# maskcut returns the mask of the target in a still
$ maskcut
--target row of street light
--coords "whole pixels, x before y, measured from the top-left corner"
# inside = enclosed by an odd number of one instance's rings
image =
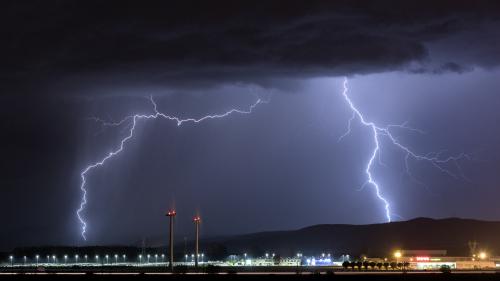
[[[127,257],[125,254],[121,255],[115,254],[113,257],[107,254],[101,257],[100,255],[94,255],[93,259],[86,255],[81,256],[77,254],[74,257],[73,262],[74,264],[83,263],[87,263],[91,262],[98,263],[110,264],[110,258],[112,263],[114,257],[114,263],[127,263]],[[55,264],[59,261],[57,255],[47,255],[43,258],[39,255],[35,255],[34,261],[37,266],[41,263],[48,264]],[[163,254],[160,255],[156,254],[152,255],[148,254],[144,256],[146,262],[150,263],[153,257],[155,263],[161,262],[165,262],[165,255]],[[71,263],[69,256],[65,254],[62,258],[64,259],[64,264]],[[9,255],[9,261],[12,267],[15,262],[15,258],[13,255]],[[22,259],[24,265],[28,264],[28,257],[23,255]],[[138,258],[139,263],[143,263],[143,255],[139,253]],[[161,259],[159,262],[159,257]]]

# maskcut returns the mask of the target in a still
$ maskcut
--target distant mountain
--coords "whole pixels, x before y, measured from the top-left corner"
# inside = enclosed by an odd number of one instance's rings
[[[274,253],[284,256],[292,256],[299,252],[305,255],[317,255],[323,253],[330,253],[336,256],[348,254],[354,257],[365,255],[372,257],[389,257],[396,249],[419,250],[446,250],[448,255],[459,256],[469,255],[469,241],[477,241],[477,250],[485,250],[491,255],[500,255],[500,222],[494,222],[455,218],[441,219],[418,218],[407,221],[366,225],[349,225],[345,224],[323,225],[317,225],[295,230],[266,232],[220,237],[204,238],[200,239],[200,251],[211,258],[220,259],[225,258],[229,254],[237,254],[246,253],[250,256],[261,256],[265,253]],[[142,241],[132,246],[58,247],[33,247],[17,248],[10,252],[17,256],[39,254],[43,256],[50,254],[81,254],[100,255],[118,253],[133,257],[142,252]],[[164,236],[153,238],[147,238],[145,253],[167,253]],[[178,260],[184,259],[185,254],[192,255],[194,247],[193,241],[189,241],[185,244],[181,237],[176,237],[175,254]],[[0,254],[0,259],[5,260],[7,253]]]
[[[224,246],[228,253],[246,253],[253,255],[261,255],[265,252],[275,252],[285,256],[295,255],[298,251],[306,254],[331,253],[335,255],[349,254],[353,256],[365,255],[369,256],[384,257],[390,256],[395,249],[422,250],[447,250],[448,255],[464,256],[469,254],[468,241],[476,241],[478,250],[483,248],[491,255],[500,253],[500,222],[494,222],[455,218],[441,219],[419,218],[407,221],[366,225],[347,225],[343,224],[331,225],[317,225],[290,231],[281,231],[265,232],[219,238],[205,239],[200,242],[202,248],[208,248],[214,245]],[[187,248],[192,249],[191,242]],[[176,248],[180,251],[180,244]]]

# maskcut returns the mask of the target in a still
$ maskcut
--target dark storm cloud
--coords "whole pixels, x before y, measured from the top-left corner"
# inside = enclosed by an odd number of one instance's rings
[[[466,66],[460,65],[454,62],[448,62],[441,65],[432,68],[428,68],[420,66],[419,66],[415,68],[409,67],[409,72],[417,74],[428,73],[437,74],[441,74],[450,72],[457,73],[461,74],[473,70],[473,68],[469,66]]]
[[[397,70],[438,73],[449,71],[460,72],[486,63],[495,66],[500,62],[498,53],[494,47],[485,52],[469,56],[467,61],[462,61],[456,45],[445,43],[448,37],[458,34],[458,40],[468,41],[470,36],[463,32],[480,30],[484,25],[500,27],[495,21],[500,9],[498,2],[492,1],[359,1],[268,1],[264,2],[244,1],[167,1],[139,6],[137,2],[111,2],[93,1],[77,2],[69,1],[49,2],[43,1],[20,4],[16,1],[4,7],[2,23],[3,44],[0,48],[3,58],[0,70],[4,80],[15,82],[29,78],[37,81],[60,80],[65,77],[97,77],[104,80],[119,77],[138,83],[164,83],[190,86],[205,82],[254,82],[261,83],[278,78],[303,78],[319,76],[355,74]],[[453,50],[457,55],[444,61],[433,55],[426,44],[444,39],[440,46],[444,51]],[[476,44],[481,45],[483,40],[477,40]]]

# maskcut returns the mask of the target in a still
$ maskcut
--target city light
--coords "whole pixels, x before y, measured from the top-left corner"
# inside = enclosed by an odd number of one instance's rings
[[[380,270],[383,266],[387,271],[387,267],[380,265],[375,266],[374,263],[386,262],[392,270],[411,269],[424,270],[429,269],[438,270],[442,264],[454,269],[460,268],[467,269],[471,268],[478,269],[490,269],[496,267],[495,259],[487,260],[489,257],[487,251],[482,251],[475,254],[468,258],[465,257],[454,260],[453,257],[408,256],[408,265],[400,266],[405,253],[401,249],[393,252],[392,256],[399,265],[389,265],[387,258],[378,258],[381,262],[377,262],[374,257],[360,256],[354,263],[362,262],[361,267],[366,269],[371,268]],[[303,254],[298,252],[290,256],[283,256],[279,253],[269,252],[265,253],[263,257],[252,259],[246,252],[237,255],[235,254],[229,256],[227,260],[215,261],[205,260],[204,252],[198,254],[202,264],[219,264],[223,266],[294,266],[298,267],[303,266],[312,266],[319,267],[326,266],[341,267],[343,262],[349,261],[348,259],[349,255],[344,255],[334,256],[329,253],[319,253],[315,256],[307,256],[303,259]],[[61,261],[58,261],[56,255],[47,255],[47,263],[42,263],[43,266],[66,266],[70,264],[78,265],[79,259],[85,257],[87,263],[87,255],[80,255],[78,254],[70,255],[65,254],[61,256]],[[126,255],[113,254],[113,255],[104,254],[103,256],[95,255],[95,263],[87,266],[122,266],[120,258],[122,257],[125,264]],[[137,254],[137,260],[130,265],[135,264],[138,266],[160,266],[159,257],[164,258],[165,254],[145,254]],[[33,259],[28,260],[26,256],[21,256],[16,263],[14,255],[8,256],[11,267],[18,267],[23,266],[27,267],[40,265],[40,258],[44,256],[38,255],[32,255]],[[191,255],[191,260],[188,266],[194,266],[196,254],[184,254],[186,264]],[[147,258],[147,263],[142,261],[142,257]],[[54,263],[49,263],[51,257],[54,259]],[[279,261],[273,258],[280,257]],[[469,264],[463,262],[469,260]],[[6,262],[4,266],[9,266]],[[114,260],[108,261],[114,257]],[[70,258],[74,256],[74,260]],[[150,260],[154,257],[154,261]]]
[[[401,258],[402,254],[400,251],[396,251],[394,254],[394,257],[399,258]]]
[[[479,254],[479,258],[483,260],[487,258],[487,254],[484,252],[480,252]]]

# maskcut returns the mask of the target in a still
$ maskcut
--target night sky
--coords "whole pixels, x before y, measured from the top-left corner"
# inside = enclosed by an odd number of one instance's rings
[[[457,177],[448,175],[425,161],[409,160],[410,173],[405,173],[405,155],[384,138],[372,171],[384,197],[390,202],[393,219],[461,217],[500,221],[500,128],[500,3],[496,1],[449,1],[163,1],[159,3],[84,1],[4,1],[0,10],[0,78],[0,147],[1,151],[0,210],[2,215],[0,250],[8,250],[16,246],[58,244],[130,244],[147,237],[166,236],[168,227],[165,211],[174,205],[178,213],[176,224],[178,235],[193,236],[192,216],[198,212],[203,218],[201,233],[204,237],[272,230],[293,229],[321,223],[365,224],[386,222],[383,205],[370,185],[364,185],[366,164],[374,147],[372,131],[354,119],[351,134],[338,141],[347,128],[352,113],[342,95],[344,77],[349,78],[349,96],[366,118],[382,127],[403,122],[423,132],[394,129],[397,139],[418,153],[441,152],[442,158],[465,153],[470,157],[444,166]],[[81,170],[117,149],[130,128],[129,123],[116,127],[103,126],[92,117],[115,122],[135,113],[154,114],[149,97],[154,97],[159,111],[183,118],[200,118],[208,114],[220,114],[232,109],[248,110],[258,97],[269,102],[257,105],[251,114],[233,114],[225,118],[178,125],[165,119],[139,120],[132,139],[126,143],[123,152],[87,174],[88,202],[82,214],[88,224],[86,242],[80,237],[81,227],[75,213],[81,203]]]

